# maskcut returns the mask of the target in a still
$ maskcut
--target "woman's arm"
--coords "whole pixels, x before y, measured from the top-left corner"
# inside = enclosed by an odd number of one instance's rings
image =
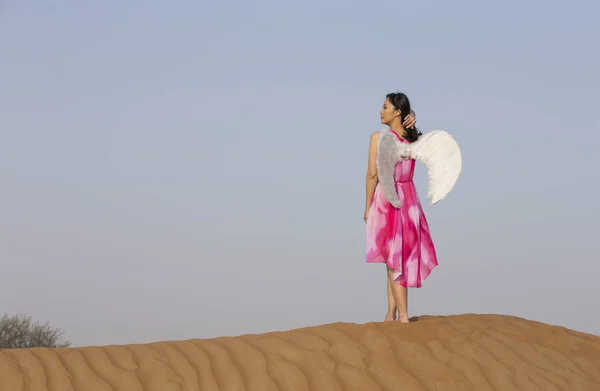
[[[369,150],[368,165],[366,177],[366,198],[365,213],[364,218],[366,222],[369,211],[376,186],[378,182],[377,161],[377,154],[379,138],[379,132],[376,132],[371,135],[370,140]]]

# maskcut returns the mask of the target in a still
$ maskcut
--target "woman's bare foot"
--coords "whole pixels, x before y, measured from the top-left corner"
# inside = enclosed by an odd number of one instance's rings
[[[390,322],[396,320],[396,316],[395,312],[393,313],[387,312],[385,319],[385,322]]]
[[[398,319],[399,322],[408,324],[410,321],[407,313],[401,313]]]

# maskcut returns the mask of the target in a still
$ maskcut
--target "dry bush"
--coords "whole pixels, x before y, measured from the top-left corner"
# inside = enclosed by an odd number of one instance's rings
[[[0,349],[31,348],[37,347],[56,348],[61,348],[68,347],[72,344],[68,341],[63,340],[63,330],[52,328],[48,323],[42,324],[32,321],[31,317],[21,315],[9,316],[6,313],[0,320]]]

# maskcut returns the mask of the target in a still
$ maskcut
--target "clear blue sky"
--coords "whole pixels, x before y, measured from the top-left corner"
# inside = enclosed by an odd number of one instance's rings
[[[20,312],[62,328],[75,345],[145,342],[272,331],[339,321],[360,323],[383,319],[387,305],[384,267],[364,264],[364,185],[369,135],[380,128],[378,112],[386,93],[399,90],[409,94],[422,131],[443,128],[455,135],[463,150],[464,171],[454,192],[436,207],[427,204],[425,167],[420,163],[415,178],[437,248],[440,263],[421,290],[410,291],[410,314],[506,313],[600,334],[599,286],[600,266],[600,163],[600,98],[599,2],[595,1],[380,1],[376,2],[320,1],[180,1],[12,2],[0,4],[0,260],[1,264],[0,311],[12,314]]]

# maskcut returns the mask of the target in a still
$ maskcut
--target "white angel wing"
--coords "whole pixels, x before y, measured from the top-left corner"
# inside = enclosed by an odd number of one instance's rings
[[[390,131],[386,129],[380,131],[377,158],[377,169],[379,182],[382,190],[387,200],[396,208],[401,208],[403,201],[397,191],[394,176],[395,169],[397,162],[401,160],[403,155],[406,155],[407,151],[404,143],[399,142],[397,137]]]
[[[428,170],[428,194],[432,205],[444,199],[451,191],[454,187],[462,170],[462,156],[460,148],[454,138],[447,132],[443,130],[434,130],[424,134],[415,142],[410,145],[410,155],[424,163]]]

